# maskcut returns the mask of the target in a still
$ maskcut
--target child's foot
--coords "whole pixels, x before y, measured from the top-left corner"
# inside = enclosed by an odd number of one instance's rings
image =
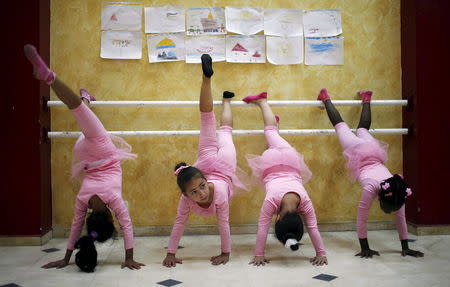
[[[371,97],[373,93],[372,91],[368,91],[362,90],[364,91],[359,91],[358,94],[362,99],[362,103],[370,103],[371,99]]]
[[[248,104],[252,102],[253,101],[255,101],[261,99],[267,99],[267,92],[262,92],[262,93],[255,95],[248,96],[242,99],[242,100]]]
[[[96,101],[96,98],[94,96],[90,95],[86,89],[82,88],[81,90],[80,88],[80,93],[82,101],[88,105],[92,101]]]
[[[212,67],[212,59],[209,54],[204,54],[201,56],[203,75],[204,73],[205,77],[210,78],[213,74],[214,73]]]
[[[223,93],[223,98],[228,99],[230,99],[234,97],[235,95],[233,92],[225,91]]]
[[[55,79],[56,75],[53,71],[51,71],[42,59],[36,50],[37,49],[33,46],[28,44],[24,46],[24,52],[27,58],[31,63],[33,66],[33,73],[35,78],[42,81],[46,81],[44,82],[49,85],[53,83]]]
[[[319,93],[318,98],[317,96],[317,100],[319,100],[323,102],[325,102],[325,101],[330,99],[330,97],[326,88],[322,88]]]

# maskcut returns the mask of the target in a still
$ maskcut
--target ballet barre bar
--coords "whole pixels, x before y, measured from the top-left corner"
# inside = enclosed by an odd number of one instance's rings
[[[179,131],[176,130],[172,131],[110,131],[109,133],[116,136],[127,137],[160,137],[183,136],[198,136],[201,132],[197,130],[193,130]],[[287,129],[285,130],[279,130],[280,135],[328,135],[335,134],[335,129]],[[404,128],[389,128],[387,129],[371,129],[368,131],[372,134],[393,134],[404,135],[408,134],[408,129]],[[81,135],[81,132],[74,132],[60,131],[58,132],[48,132],[48,138],[75,138]],[[233,130],[233,135],[263,135],[265,131],[261,130]]]
[[[185,107],[198,106],[200,102],[196,101],[94,101],[90,103],[90,107]],[[280,101],[268,101],[270,106],[323,106],[323,102],[314,100],[313,101],[303,100],[284,100]],[[374,100],[370,102],[372,106],[407,106],[408,102],[407,100]],[[361,105],[361,100],[334,100],[333,103],[336,106],[357,106]],[[65,107],[65,105],[60,101],[47,101],[47,107]],[[241,101],[231,101],[232,106],[253,106]],[[213,104],[217,106],[223,103],[220,101],[214,101]]]

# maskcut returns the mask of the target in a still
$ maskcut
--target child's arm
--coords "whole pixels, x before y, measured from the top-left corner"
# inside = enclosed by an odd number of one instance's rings
[[[378,187],[375,181],[373,182],[368,182],[363,185],[363,192],[360,199],[358,207],[357,224],[357,232],[360,244],[361,251],[354,256],[359,256],[362,258],[371,258],[375,255],[379,256],[380,255],[378,251],[372,250],[370,249],[367,238],[367,227],[366,225],[369,213],[373,200],[377,197],[377,193]]]
[[[163,265],[167,267],[175,267],[177,262],[178,263],[182,264],[182,260],[175,257],[179,242],[184,231],[185,225],[189,215],[190,209],[188,205],[187,199],[183,196],[182,196],[179,202],[176,219],[175,220],[169,240],[166,257],[163,261]]]
[[[265,257],[265,247],[267,236],[270,226],[272,219],[273,214],[276,212],[276,208],[268,201],[264,200],[263,204],[261,208],[260,215],[258,223],[258,227],[256,243],[255,250],[255,256],[249,264],[252,264],[257,266],[261,265],[265,265],[265,263],[270,263]]]
[[[74,210],[74,216],[72,222],[66,253],[64,258],[60,260],[51,262],[46,264],[41,267],[44,268],[62,268],[68,265],[72,254],[74,249],[74,244],[80,237],[84,222],[87,210],[87,206],[80,201],[81,200],[76,199]]]
[[[216,210],[217,216],[218,226],[221,238],[221,254],[217,256],[212,257],[211,260],[212,264],[215,265],[225,264],[229,261],[229,257],[231,250],[231,240],[229,220],[229,203],[225,200],[224,202],[218,205]]]
[[[316,256],[309,261],[314,265],[318,265],[318,266],[322,265],[327,264],[326,254],[323,242],[318,228],[317,221],[314,208],[311,201],[308,201],[303,208],[302,212],[303,218],[305,222],[307,230],[311,240],[316,252]]]
[[[115,216],[119,223],[120,227],[123,232],[124,239],[125,257],[125,261],[121,264],[121,268],[127,267],[130,269],[140,269],[141,266],[145,266],[146,265],[133,260],[133,255],[134,242],[133,239],[133,228],[129,212],[122,198],[118,197],[108,203],[109,207],[114,211]]]
[[[402,256],[407,256],[407,255],[415,257],[423,257],[424,255],[422,252],[409,249],[408,240],[408,234],[406,222],[405,211],[405,205],[404,205],[394,214],[396,215],[395,219],[398,232],[401,243],[402,249]]]

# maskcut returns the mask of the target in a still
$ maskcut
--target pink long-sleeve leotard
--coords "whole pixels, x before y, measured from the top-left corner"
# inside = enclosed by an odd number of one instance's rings
[[[355,135],[344,121],[335,125],[335,129],[344,151],[344,155],[347,161],[347,168],[350,170],[352,179],[357,179],[362,187],[363,191],[358,207],[357,224],[357,233],[359,238],[367,238],[367,228],[366,224],[371,206],[373,201],[378,198],[378,194],[381,182],[393,176],[383,163],[387,160],[387,145],[382,143],[377,140],[364,128],[358,128]],[[399,210],[395,212],[395,220],[400,240],[408,239],[408,235],[405,214],[405,204]]]
[[[254,176],[262,180],[265,188],[266,194],[260,213],[255,251],[255,256],[264,256],[267,236],[273,215],[278,214],[280,210],[281,202],[285,194],[290,193],[296,193],[300,198],[300,203],[298,207],[298,212],[302,217],[316,252],[317,256],[325,256],[326,252],[318,229],[316,216],[313,205],[303,185],[311,178],[311,173],[304,161],[302,156],[286,141],[279,134],[276,126],[267,126],[264,133],[269,147],[261,156],[255,156],[251,155],[247,157]]]
[[[114,213],[124,234],[124,245],[125,249],[133,248],[133,232],[132,225],[128,210],[121,195],[122,181],[122,172],[120,164],[121,160],[128,159],[136,156],[128,152],[132,149],[128,145],[123,139],[117,137],[113,139],[125,148],[121,149],[116,147],[111,138],[101,123],[92,111],[83,103],[78,107],[71,110],[81,128],[82,134],[77,141],[73,149],[74,163],[72,169],[72,176],[77,177],[80,173],[84,173],[80,190],[76,198],[74,214],[67,249],[73,250],[75,242],[80,237],[88,207],[89,199],[96,194]]]
[[[218,226],[221,239],[221,249],[223,253],[229,253],[231,250],[231,241],[229,221],[229,202],[233,195],[233,185],[246,190],[246,188],[236,176],[236,152],[234,144],[232,140],[232,128],[229,126],[222,126],[216,132],[216,122],[214,112],[200,112],[201,122],[198,155],[198,159],[194,166],[201,170],[204,174],[208,182],[214,183],[214,194],[213,201],[208,208],[201,207],[194,201],[181,194],[177,214],[171,234],[169,239],[168,252],[175,254],[186,224],[190,211],[202,216],[210,216],[217,215]]]

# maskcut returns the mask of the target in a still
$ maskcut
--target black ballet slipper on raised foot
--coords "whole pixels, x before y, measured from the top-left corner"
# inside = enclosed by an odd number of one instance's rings
[[[223,98],[228,98],[226,99],[232,98],[236,95],[232,92],[226,91],[224,91],[223,94]]]
[[[210,78],[213,74],[212,62],[212,58],[208,54],[204,54],[201,56],[203,75],[204,73],[205,77]]]

